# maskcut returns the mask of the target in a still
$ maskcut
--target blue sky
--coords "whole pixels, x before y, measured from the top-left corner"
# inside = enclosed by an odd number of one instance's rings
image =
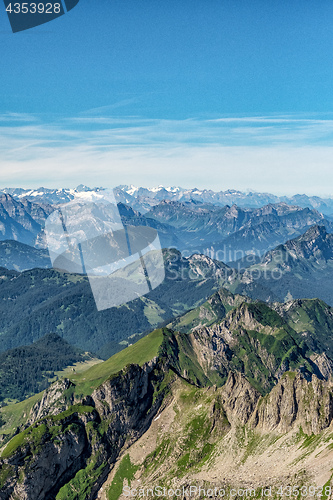
[[[80,0],[78,6],[61,18],[28,31],[12,34],[3,8],[0,20],[1,55],[0,100],[0,185],[48,186],[73,186],[80,183],[112,186],[119,183],[180,185],[194,187],[253,189],[288,194],[302,192],[330,195],[333,178],[332,160],[333,104],[333,5],[332,1],[208,0],[128,1]]]

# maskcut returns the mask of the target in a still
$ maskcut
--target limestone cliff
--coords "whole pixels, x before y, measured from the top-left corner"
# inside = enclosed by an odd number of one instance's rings
[[[86,499],[92,498],[94,493],[103,477],[102,470],[107,472],[122,448],[128,446],[145,432],[161,404],[162,394],[153,399],[155,385],[163,379],[164,371],[163,365],[156,371],[157,360],[155,359],[141,367],[132,364],[105,382],[87,398],[72,405],[70,399],[66,404],[63,390],[70,387],[71,383],[65,380],[52,386],[44,395],[43,400],[34,407],[30,417],[31,426],[13,438],[4,450],[0,463],[2,484],[0,495],[1,500],[40,500],[54,498],[61,486],[71,480],[78,471],[88,468],[94,480],[86,492]],[[65,404],[68,408],[63,412]]]

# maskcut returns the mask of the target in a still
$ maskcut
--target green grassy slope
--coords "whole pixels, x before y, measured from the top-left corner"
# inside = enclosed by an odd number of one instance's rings
[[[275,304],[276,309],[286,320],[293,329],[300,334],[303,334],[308,344],[318,351],[324,351],[328,356],[333,357],[333,309],[320,299],[300,299],[283,305]]]
[[[130,364],[138,364],[141,366],[146,362],[151,360],[158,354],[159,348],[163,340],[163,333],[161,328],[152,332],[148,335],[129,347],[113,356],[106,361],[95,365],[80,373],[70,376],[75,385],[75,393],[79,395],[88,395],[108,378]],[[5,423],[0,429],[0,433],[7,434],[11,434],[26,420],[33,405],[42,398],[43,393],[41,392],[21,402],[0,408],[0,416]]]
[[[26,421],[30,411],[34,405],[36,403],[42,399],[43,391],[21,402],[0,408],[0,418],[5,422],[0,428],[0,434],[10,435],[14,433],[16,429]]]
[[[162,329],[157,329],[122,351],[114,355],[104,362],[96,365],[84,372],[70,377],[70,379],[76,386],[75,392],[85,395],[91,394],[93,390],[104,382],[107,378],[116,373],[129,364],[137,364],[141,366],[155,357],[158,353],[159,348],[163,340],[163,333]]]

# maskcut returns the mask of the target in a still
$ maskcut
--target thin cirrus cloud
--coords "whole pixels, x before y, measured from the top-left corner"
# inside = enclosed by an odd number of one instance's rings
[[[94,113],[88,113],[64,119],[46,119],[42,116],[11,114],[0,115],[0,155],[1,167],[0,186],[72,186],[80,184],[112,186],[125,183],[150,186],[160,184],[217,189],[247,189],[284,194],[306,193],[330,196],[332,192],[333,173],[331,168],[333,156],[333,119],[329,117],[298,115],[239,117],[222,117],[206,119],[193,118],[184,120],[147,119],[135,116],[127,117],[117,117],[110,114],[112,110],[107,107]]]

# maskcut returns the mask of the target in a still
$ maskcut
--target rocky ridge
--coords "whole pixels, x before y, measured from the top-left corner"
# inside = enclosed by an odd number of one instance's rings
[[[127,350],[134,353],[132,358],[124,351],[78,378],[60,380],[52,385],[35,405],[19,431],[3,448],[0,463],[0,498],[4,500],[51,500],[92,500],[103,491],[114,491],[118,467],[125,459],[127,470],[131,470],[132,450],[137,449],[134,467],[137,479],[148,485],[157,481],[169,486],[176,477],[178,485],[201,479],[207,468],[219,470],[219,456],[229,450],[229,469],[235,472],[223,481],[214,479],[216,485],[234,485],[237,461],[235,449],[246,463],[255,440],[265,441],[266,452],[276,439],[292,434],[305,443],[309,436],[318,436],[318,442],[330,444],[333,413],[333,395],[332,362],[326,353],[311,350],[302,336],[287,323],[283,317],[263,303],[243,301],[220,321],[185,334],[178,333],[166,328],[153,332]],[[132,362],[141,351],[147,357],[147,350],[158,341],[157,353],[138,365]],[[150,439],[149,448],[138,451],[137,443]],[[170,419],[160,427],[157,423],[166,412]],[[232,297],[221,292],[221,296],[230,301]]]
[[[262,300],[284,302],[293,299],[300,299],[317,297],[329,304],[333,304],[333,294],[331,285],[333,273],[333,240],[332,236],[323,225],[316,224],[307,229],[305,233],[284,243],[269,251],[262,257],[261,261],[248,266],[239,276],[235,276],[235,279],[231,285],[226,285],[234,292]]]

